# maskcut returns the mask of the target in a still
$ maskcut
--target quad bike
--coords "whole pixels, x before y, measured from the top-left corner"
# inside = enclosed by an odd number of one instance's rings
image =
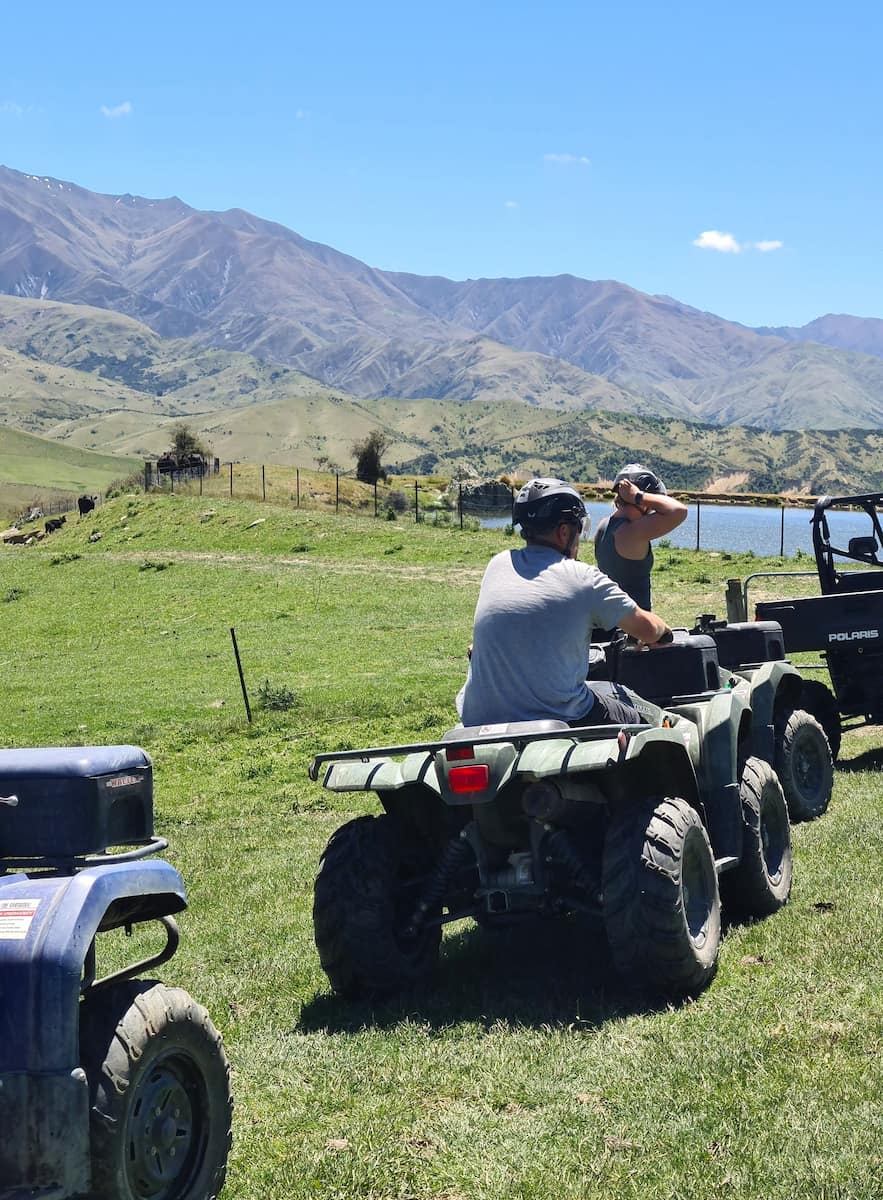
[[[820,595],[756,603],[758,622],[778,622],[783,632],[783,655],[819,650],[821,661],[809,669],[827,668],[831,688],[819,679],[804,680],[801,707],[813,714],[826,732],[835,762],[839,754],[843,719],[863,719],[868,723],[883,723],[883,527],[880,516],[883,492],[841,497],[822,496],[816,502],[811,519],[813,544]],[[867,518],[866,534],[850,537],[844,548],[834,544],[830,515],[847,511],[864,513]],[[745,581],[731,580],[727,595],[728,615],[736,622],[746,620],[750,575]],[[758,572],[764,576],[795,574],[790,572]]]
[[[358,818],[337,829],[322,856],[314,894],[314,931],[321,962],[335,992],[352,997],[395,991],[424,978],[437,960],[442,925],[468,916],[487,926],[535,917],[586,914],[601,918],[615,966],[623,975],[658,996],[679,997],[701,991],[716,973],[721,933],[721,901],[732,912],[753,918],[773,913],[788,900],[792,873],[790,829],[784,795],[773,768],[752,752],[752,715],[744,694],[721,685],[712,641],[684,634],[666,651],[678,665],[684,701],[666,709],[628,693],[647,724],[572,727],[554,720],[452,729],[438,741],[323,754],[314,757],[309,773],[331,791],[375,791],[384,812]]]
[[[61,1200],[89,1195],[105,1200],[209,1200],[223,1185],[231,1133],[230,1071],[219,1035],[205,1009],[181,989],[136,976],[171,959],[179,942],[174,915],[186,907],[183,880],[168,863],[150,857],[168,844],[153,834],[152,769],[149,757],[137,747],[0,750],[0,1128],[0,1197],[4,1200]],[[165,946],[151,957],[98,978],[96,946],[97,935],[155,920],[165,930]]]

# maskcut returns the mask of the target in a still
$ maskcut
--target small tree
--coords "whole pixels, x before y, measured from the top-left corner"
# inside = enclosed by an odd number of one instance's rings
[[[386,474],[381,463],[381,457],[390,444],[390,438],[379,429],[374,429],[363,439],[353,443],[351,451],[356,460],[356,478],[360,481],[373,484],[382,479],[386,480]]]
[[[168,453],[176,459],[179,463],[187,459],[189,455],[201,455],[205,458],[209,458],[211,452],[189,425],[182,422],[173,427],[173,438],[171,447]]]

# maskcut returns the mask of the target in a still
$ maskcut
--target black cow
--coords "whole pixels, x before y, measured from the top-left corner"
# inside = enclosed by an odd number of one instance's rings
[[[47,535],[58,530],[66,521],[66,517],[63,513],[60,517],[50,519],[45,522],[45,534]]]
[[[96,501],[96,497],[85,495],[78,497],[77,504],[79,512],[79,517],[81,518],[90,512],[95,508]]]

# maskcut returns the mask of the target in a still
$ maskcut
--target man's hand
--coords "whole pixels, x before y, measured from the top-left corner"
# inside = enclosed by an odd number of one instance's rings
[[[616,488],[616,492],[622,502],[638,507],[643,512],[647,511],[644,505],[644,495],[633,481],[629,480],[622,480]],[[639,496],[641,497],[641,502],[637,501]]]
[[[659,644],[662,638],[662,644],[672,639],[672,631],[665,621],[654,613],[636,607],[635,612],[620,621],[620,628],[640,642],[649,646]]]

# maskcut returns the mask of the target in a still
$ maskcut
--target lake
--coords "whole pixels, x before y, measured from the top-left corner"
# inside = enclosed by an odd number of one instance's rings
[[[740,551],[752,550],[760,556],[779,556],[782,539],[782,509],[739,505],[694,503],[690,505],[687,520],[664,539],[675,547],[697,548],[697,506],[699,527],[699,547],[705,550]],[[784,555],[793,556],[797,549],[812,554],[811,521],[812,509],[786,508],[784,512]],[[835,545],[845,547],[850,537],[867,535],[871,532],[869,520],[864,513],[833,511],[828,514],[829,527]],[[604,502],[589,502],[587,506],[594,531],[600,519],[612,512],[612,506]],[[503,516],[483,519],[481,525],[488,528],[503,527],[510,523],[510,517]]]

